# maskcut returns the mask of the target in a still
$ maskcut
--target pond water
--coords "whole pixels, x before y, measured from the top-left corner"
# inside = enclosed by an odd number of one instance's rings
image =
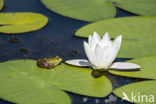
[[[43,14],[49,18],[49,23],[43,28],[39,30],[32,32],[19,34],[17,35],[9,35],[1,34],[0,32],[0,61],[3,62],[8,60],[21,59],[37,59],[43,57],[53,57],[57,55],[61,57],[65,60],[69,59],[82,58],[86,58],[85,53],[83,49],[83,41],[87,39],[85,39],[74,37],[74,32],[81,27],[89,23],[90,22],[87,22],[71,19],[57,14],[47,9],[43,6],[39,0],[5,0],[5,6],[2,12],[34,12]],[[82,96],[77,94],[67,93],[71,96],[72,102],[72,104],[105,104],[105,100],[109,98],[108,97],[104,98],[100,98],[99,101],[95,98]],[[114,88],[118,87],[125,84],[133,82],[138,81],[138,79],[134,79],[121,77],[109,74],[108,73],[108,78],[112,81]],[[117,17],[130,16],[136,16],[120,9],[116,9],[118,10]],[[118,98],[115,104],[131,104],[129,103]],[[5,101],[1,99],[0,104],[13,104],[13,103]],[[118,59],[118,61],[123,61],[126,59]],[[88,99],[83,99],[84,97]]]

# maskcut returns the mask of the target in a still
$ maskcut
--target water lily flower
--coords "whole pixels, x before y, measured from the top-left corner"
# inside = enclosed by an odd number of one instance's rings
[[[81,67],[85,67],[90,66],[97,70],[100,69],[100,70],[117,69],[136,69],[140,68],[140,66],[136,64],[123,62],[114,62],[114,61],[116,58],[120,48],[122,40],[122,36],[121,35],[115,38],[116,39],[112,42],[108,33],[105,34],[102,38],[102,40],[100,37],[95,31],[92,37],[91,34],[88,39],[88,43],[84,41],[84,49],[86,54],[88,58],[88,60],[82,59],[76,59],[64,61],[68,64]]]

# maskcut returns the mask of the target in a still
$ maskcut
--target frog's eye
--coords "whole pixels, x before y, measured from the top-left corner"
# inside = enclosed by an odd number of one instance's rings
[[[59,58],[59,56],[56,56],[57,61]]]

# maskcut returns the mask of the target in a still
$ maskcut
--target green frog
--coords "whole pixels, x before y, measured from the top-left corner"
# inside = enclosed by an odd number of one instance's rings
[[[63,59],[58,56],[57,56],[53,58],[41,58],[37,60],[37,65],[42,68],[51,69],[58,65],[62,62]]]

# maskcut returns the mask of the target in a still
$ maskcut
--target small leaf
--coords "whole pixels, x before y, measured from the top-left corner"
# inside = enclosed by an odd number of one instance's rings
[[[138,65],[133,63],[120,62],[117,62],[113,63],[113,64],[110,68],[110,69],[123,70],[130,70],[139,69],[141,66]]]
[[[39,29],[46,25],[48,21],[48,18],[40,14],[34,13],[26,13],[18,12],[16,13],[0,13],[0,31],[1,33],[5,33],[9,34],[9,33],[13,34],[18,33],[22,33],[32,31],[38,30]]]
[[[118,57],[129,58],[134,58],[146,56],[156,54],[156,41],[154,40],[156,37],[156,31],[155,27],[156,21],[156,16],[147,17],[145,16],[138,16],[134,17],[128,17],[112,19],[99,21],[94,23],[92,23],[81,28],[75,33],[76,36],[81,37],[87,37],[91,34],[96,31],[98,33],[102,36],[108,31],[111,36],[111,38],[114,38],[118,36],[118,35],[122,35],[123,36],[123,40],[120,51],[118,55]]]
[[[156,8],[156,0],[114,0],[115,4],[115,6],[116,6],[120,8],[128,11],[133,13],[145,16],[156,16],[156,10],[155,12]]]
[[[156,79],[156,69],[155,71],[156,63],[155,65],[156,61],[156,56],[147,56],[149,57],[145,57],[136,59],[134,59],[126,62],[134,63],[137,64],[141,66],[140,70],[136,71],[121,71],[113,70],[109,70],[110,73],[117,75],[129,77],[140,78],[152,79]]]
[[[37,64],[35,60],[17,60],[13,61],[10,61],[2,63],[0,63],[0,98],[2,98],[9,101],[21,104],[45,104],[47,103],[52,104],[50,103],[57,104],[70,104],[70,100],[68,95],[64,92],[61,90],[64,90],[84,95],[98,97],[104,97],[108,95],[112,90],[112,86],[110,81],[104,76],[102,76],[98,78],[93,78],[91,75],[91,69],[74,67],[63,64],[57,66],[53,69],[49,70],[43,69],[37,66],[36,64]]]
[[[141,104],[154,104],[154,100],[156,99],[155,94],[156,96],[156,90],[155,85],[156,87],[156,81],[154,80],[150,80],[152,81],[147,81],[137,82],[123,86],[118,88],[113,91],[113,93],[114,93],[118,96],[123,99],[124,97],[129,99],[127,99],[127,100],[134,103]]]
[[[73,1],[69,0],[41,0],[44,5],[51,10],[57,13],[68,17],[77,19],[87,21],[95,21],[114,17],[116,14],[116,10],[115,8],[110,1],[106,0],[71,0]]]
[[[4,1],[2,0],[0,0],[0,11],[2,9],[4,5]]]
[[[68,60],[64,62],[66,63],[73,66],[85,67],[90,66],[90,62],[89,64],[88,60],[82,59],[71,59],[73,60]]]

